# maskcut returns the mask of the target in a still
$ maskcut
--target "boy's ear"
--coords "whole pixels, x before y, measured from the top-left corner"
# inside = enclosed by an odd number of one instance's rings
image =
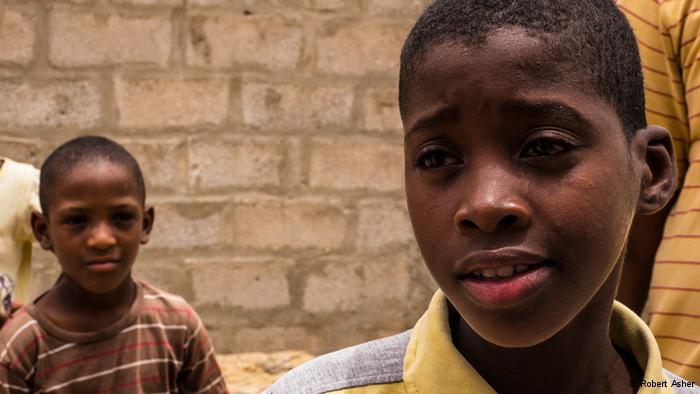
[[[155,215],[153,206],[149,206],[144,209],[142,227],[140,241],[141,244],[146,244],[149,240],[149,235],[152,229]]]
[[[658,212],[671,200],[676,188],[676,163],[671,136],[667,130],[658,126],[649,126],[637,131],[633,138],[632,144],[637,156],[636,161],[641,171],[640,194],[638,204],[638,210],[640,214],[648,215]]]
[[[30,219],[32,231],[35,238],[41,247],[41,248],[45,250],[52,251],[52,245],[49,234],[48,229],[48,219],[41,213],[37,211],[33,211]]]

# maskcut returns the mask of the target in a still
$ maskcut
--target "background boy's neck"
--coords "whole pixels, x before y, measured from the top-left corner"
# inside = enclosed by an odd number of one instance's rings
[[[136,298],[137,290],[136,285],[130,275],[117,288],[108,293],[96,294],[88,292],[63,273],[56,285],[44,296],[36,302],[37,308],[55,324],[64,330],[79,332],[90,332],[104,329],[116,323],[129,313]]]

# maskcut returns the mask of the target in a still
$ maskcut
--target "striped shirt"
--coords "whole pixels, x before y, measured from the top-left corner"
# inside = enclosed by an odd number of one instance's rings
[[[210,340],[201,320],[190,306],[180,297],[165,293],[147,284],[137,282],[137,297],[128,314],[117,323],[105,329],[94,332],[71,332],[56,326],[39,311],[34,303],[28,305],[0,330],[0,393],[225,393],[226,389]]]
[[[628,18],[634,30],[639,44],[645,80],[646,107],[649,124],[661,125],[671,132],[678,162],[680,194],[667,219],[662,240],[657,252],[649,295],[650,326],[660,346],[665,367],[690,380],[700,382],[700,41],[700,0],[619,0],[618,5]]]

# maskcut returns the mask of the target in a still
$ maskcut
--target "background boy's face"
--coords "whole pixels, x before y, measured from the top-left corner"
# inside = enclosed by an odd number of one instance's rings
[[[79,163],[54,185],[48,209],[49,218],[44,227],[37,232],[42,247],[52,250],[57,257],[64,273],[86,290],[93,293],[103,293],[113,290],[128,277],[140,244],[147,241],[153,218],[152,208],[144,210],[135,180],[127,168],[105,160]]]
[[[426,54],[409,87],[407,104],[402,115],[407,134],[405,148],[405,171],[408,206],[417,240],[430,272],[467,324],[484,339],[501,346],[520,347],[536,345],[560,331],[596,297],[612,303],[619,265],[636,205],[640,181],[636,177],[629,148],[615,111],[605,100],[566,80],[566,75],[553,69],[544,74],[529,67],[538,60],[539,41],[516,30],[499,30],[480,48],[467,48],[454,44],[438,45]]]

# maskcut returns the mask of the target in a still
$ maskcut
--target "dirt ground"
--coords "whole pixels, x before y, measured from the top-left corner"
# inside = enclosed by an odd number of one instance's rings
[[[273,353],[246,353],[218,355],[217,357],[229,390],[230,394],[252,394],[261,392],[270,385],[287,371],[314,357],[310,354],[298,351],[286,351]]]

